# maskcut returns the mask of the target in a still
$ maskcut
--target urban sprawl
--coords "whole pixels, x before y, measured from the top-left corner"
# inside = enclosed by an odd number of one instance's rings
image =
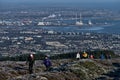
[[[68,25],[75,25],[76,20],[79,21],[79,20],[83,20],[85,25],[87,25],[87,21],[89,21],[89,19],[94,21],[97,20],[98,20],[98,22],[93,22],[90,24],[88,25],[105,25],[110,24],[106,22],[112,20],[119,20],[118,14],[116,17],[117,12],[115,13],[111,12],[113,11],[103,10],[96,10],[98,9],[89,10],[73,9],[67,8],[63,10],[62,8],[48,8],[42,9],[42,8],[38,10],[26,10],[4,11],[0,12],[0,55],[3,56],[15,56],[23,54],[28,54],[34,52],[38,52],[50,54],[58,54],[65,53],[82,51],[91,50],[112,50],[116,53],[119,53],[120,51],[120,35],[118,34],[111,34],[99,33],[95,33],[85,32],[87,33],[79,32],[67,32],[57,31],[46,29],[41,28],[40,26],[56,26],[60,27]],[[104,22],[99,22],[99,19],[100,20],[104,20]]]

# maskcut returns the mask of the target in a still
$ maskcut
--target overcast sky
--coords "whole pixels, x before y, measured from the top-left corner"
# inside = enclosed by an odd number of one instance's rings
[[[2,2],[12,2],[10,3],[14,2],[18,3],[17,2],[19,3],[20,2],[120,2],[120,0],[0,0]]]
[[[40,5],[48,6],[48,4],[52,5],[53,6],[57,6],[62,5],[60,6],[65,5],[67,6],[68,4],[69,6],[71,5],[75,5],[76,7],[76,4],[80,6],[86,7],[87,5],[87,7],[90,6],[90,7],[93,6],[91,7],[96,6],[105,7],[103,6],[112,7],[116,7],[114,8],[119,7],[120,7],[120,0],[0,0],[0,6],[4,7],[2,6],[13,5],[11,6],[16,5],[14,6],[18,5],[16,6],[23,5],[27,5],[25,6],[29,5],[27,6],[31,5],[35,5],[34,6],[38,5],[42,4]]]

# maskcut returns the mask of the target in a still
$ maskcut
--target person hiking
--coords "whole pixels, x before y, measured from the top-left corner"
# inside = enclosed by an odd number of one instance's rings
[[[94,59],[94,55],[92,53],[90,56],[90,59]]]
[[[76,59],[79,60],[80,58],[80,56],[79,51],[76,55]]]
[[[82,55],[84,59],[88,58],[88,54],[84,51],[84,53]]]
[[[44,66],[45,64],[46,70],[46,71],[50,71],[52,65],[50,59],[46,56],[43,62]]]
[[[111,54],[109,54],[108,58],[111,59]]]
[[[105,59],[105,55],[102,53],[100,56],[101,61],[102,60]]]
[[[33,72],[33,67],[35,60],[34,55],[32,54],[30,54],[27,59],[27,63],[29,63],[29,74],[32,74]]]

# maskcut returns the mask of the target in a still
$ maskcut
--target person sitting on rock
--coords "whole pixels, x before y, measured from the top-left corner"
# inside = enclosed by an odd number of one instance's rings
[[[45,64],[46,70],[46,71],[50,71],[52,65],[50,59],[46,56],[43,62],[44,66]]]
[[[84,53],[82,55],[84,59],[88,58],[88,54],[84,51]]]
[[[101,61],[102,60],[105,59],[105,55],[102,53],[100,56]]]
[[[94,59],[94,55],[92,53],[90,56],[90,59]]]

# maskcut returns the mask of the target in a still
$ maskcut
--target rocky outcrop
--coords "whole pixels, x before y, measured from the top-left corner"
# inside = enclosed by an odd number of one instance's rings
[[[34,74],[28,74],[28,65],[26,65],[26,62],[20,62],[10,61],[6,61],[0,62],[0,80],[101,80],[106,79],[104,80],[114,79],[119,80],[120,78],[120,59],[101,60],[82,59],[80,60],[66,59],[62,59],[60,60],[52,60],[52,69],[49,71],[45,71],[45,69],[44,65],[43,65],[41,60],[37,61],[36,62],[34,66]]]

